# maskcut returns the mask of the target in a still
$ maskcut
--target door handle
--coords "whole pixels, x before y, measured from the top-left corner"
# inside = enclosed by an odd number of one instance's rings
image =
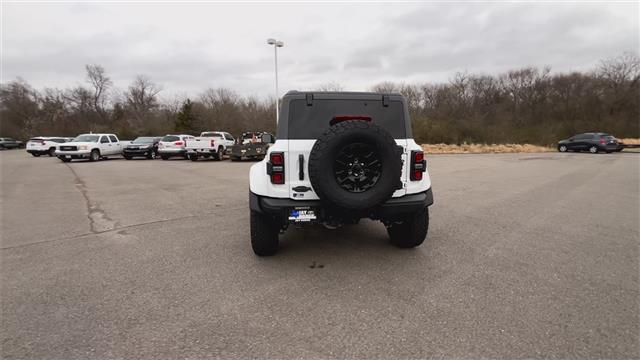
[[[304,180],[304,156],[303,154],[299,154],[299,180]]]

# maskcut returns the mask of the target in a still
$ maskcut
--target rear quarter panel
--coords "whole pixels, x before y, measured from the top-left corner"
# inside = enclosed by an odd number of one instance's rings
[[[270,147],[266,157],[261,161],[253,165],[250,169],[250,191],[258,195],[279,198],[289,198],[289,183],[285,181],[285,184],[277,185],[271,183],[270,178],[266,171],[266,165],[269,160],[268,154],[272,152],[285,152],[285,157],[287,154],[289,145],[287,140],[278,140]],[[291,171],[290,166],[285,166],[285,179],[291,179]]]
[[[407,157],[404,162],[405,162],[403,169],[404,173],[404,179],[406,179],[406,194],[411,194],[423,192],[431,187],[431,183],[429,173],[429,163],[428,154],[425,153],[426,164],[427,164],[425,172],[421,181],[410,181],[409,164],[409,158],[412,151],[423,151],[422,147],[416,143],[413,139],[407,139],[406,155]]]

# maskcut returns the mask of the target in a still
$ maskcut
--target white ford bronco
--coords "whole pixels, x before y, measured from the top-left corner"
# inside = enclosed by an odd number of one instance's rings
[[[285,231],[290,224],[301,225],[315,223],[334,228],[366,218],[382,221],[386,227],[392,244],[401,247],[416,247],[426,239],[429,219],[428,207],[433,204],[431,185],[422,148],[412,139],[410,118],[404,97],[399,94],[358,93],[354,92],[306,92],[290,91],[284,96],[277,131],[277,141],[271,146],[265,159],[250,168],[250,231],[253,251],[260,256],[274,255],[278,250],[280,233]]]

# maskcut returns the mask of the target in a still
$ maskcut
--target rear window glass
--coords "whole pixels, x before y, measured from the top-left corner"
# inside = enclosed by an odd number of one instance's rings
[[[201,134],[201,137],[207,137],[222,138],[222,134],[218,133],[208,133],[206,132]]]
[[[38,142],[43,141],[43,139],[41,138],[32,138],[27,141],[31,141]]]
[[[154,138],[150,137],[139,137],[132,141],[133,144],[145,144],[152,143],[154,142]]]
[[[98,142],[99,138],[99,136],[95,135],[81,135],[72,140],[75,142]]]
[[[351,99],[337,100],[314,100],[312,106],[307,106],[306,100],[291,100],[288,133],[289,139],[318,139],[330,126],[331,120],[337,116],[356,116],[360,115],[370,117],[372,122],[377,124],[385,129],[396,139],[406,138],[404,111],[401,101],[390,101],[388,107],[384,107],[381,100],[355,100]]]
[[[161,141],[166,142],[171,142],[178,141],[181,139],[177,136],[169,135],[165,136],[164,136]]]

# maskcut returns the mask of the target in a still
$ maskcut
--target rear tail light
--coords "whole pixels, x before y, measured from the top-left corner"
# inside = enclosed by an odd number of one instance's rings
[[[605,143],[606,145],[606,140],[604,139],[600,139],[600,144],[604,145]]]
[[[421,181],[423,178],[423,174],[426,170],[426,160],[424,159],[424,155],[423,151],[411,151],[411,158],[410,165],[411,163],[410,172],[410,181]]]
[[[284,174],[282,173],[272,173],[271,178],[271,182],[275,184],[284,184]]]
[[[174,142],[175,145],[179,145],[180,146],[184,144],[182,141],[178,141]]]
[[[270,158],[271,163],[275,166],[279,166],[284,165],[284,154],[282,153],[271,153]]]
[[[267,173],[270,177],[271,183],[276,184],[285,184],[285,172],[284,157],[284,153],[280,152],[272,152],[270,155],[270,160],[267,164]]]

